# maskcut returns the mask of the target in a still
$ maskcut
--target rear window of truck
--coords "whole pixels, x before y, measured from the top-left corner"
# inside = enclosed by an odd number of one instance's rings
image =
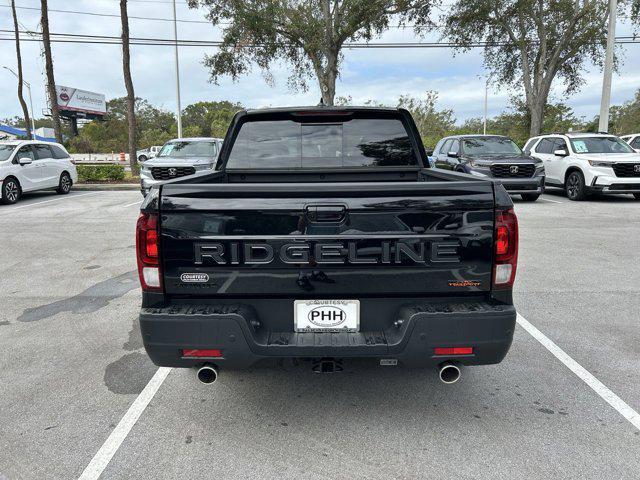
[[[419,166],[417,156],[404,124],[398,119],[353,119],[345,122],[317,123],[301,123],[288,120],[251,121],[243,123],[232,147],[227,164],[227,169],[286,169],[358,167]]]

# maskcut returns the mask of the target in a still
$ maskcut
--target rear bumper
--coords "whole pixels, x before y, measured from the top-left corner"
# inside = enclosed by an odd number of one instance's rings
[[[158,366],[177,367],[193,367],[210,362],[221,368],[244,369],[262,361],[290,358],[309,358],[328,357],[391,358],[408,367],[434,366],[453,357],[434,356],[434,347],[470,346],[474,348],[474,355],[456,356],[455,360],[465,365],[498,364],[505,356],[512,342],[516,317],[515,308],[511,305],[470,302],[432,304],[406,304],[399,308],[389,327],[383,330],[353,333],[295,333],[291,331],[270,331],[261,325],[252,307],[247,305],[187,305],[162,308],[142,308],[140,315],[140,325],[145,348],[152,361]],[[182,349],[221,349],[223,358],[199,359],[182,357]]]

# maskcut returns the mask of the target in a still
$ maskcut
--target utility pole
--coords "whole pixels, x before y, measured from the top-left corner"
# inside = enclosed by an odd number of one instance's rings
[[[179,62],[177,36],[177,30],[176,7],[176,0],[173,0],[173,27],[174,31],[175,51],[175,64],[176,86],[177,114],[177,119],[178,137],[182,139],[182,130],[181,111],[180,88]]]
[[[609,126],[609,111],[611,96],[611,88],[613,68],[613,62],[615,42],[616,13],[617,11],[617,0],[609,0],[609,17],[607,37],[603,80],[598,132],[608,132]]]
[[[27,88],[29,99],[31,114],[30,123],[31,121],[31,129],[35,137],[35,130],[34,113],[30,83],[23,79],[22,82]],[[19,75],[7,66],[2,67],[7,70],[11,73],[17,78],[19,79]]]

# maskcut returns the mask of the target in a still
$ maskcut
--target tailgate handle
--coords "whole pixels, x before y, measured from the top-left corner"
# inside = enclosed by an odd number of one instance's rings
[[[305,210],[308,221],[313,222],[341,222],[345,217],[347,209],[345,205],[317,205],[315,206],[307,206]]]

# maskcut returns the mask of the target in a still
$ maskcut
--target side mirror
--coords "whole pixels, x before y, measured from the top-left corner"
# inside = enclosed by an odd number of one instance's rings
[[[448,157],[453,158],[457,158],[459,157],[459,153],[454,151],[449,151],[447,154]]]
[[[566,150],[564,149],[559,149],[554,151],[554,155],[557,156],[564,157],[568,156],[568,154]]]
[[[28,165],[32,163],[32,159],[28,157],[22,157],[18,159],[18,163],[22,166]]]

